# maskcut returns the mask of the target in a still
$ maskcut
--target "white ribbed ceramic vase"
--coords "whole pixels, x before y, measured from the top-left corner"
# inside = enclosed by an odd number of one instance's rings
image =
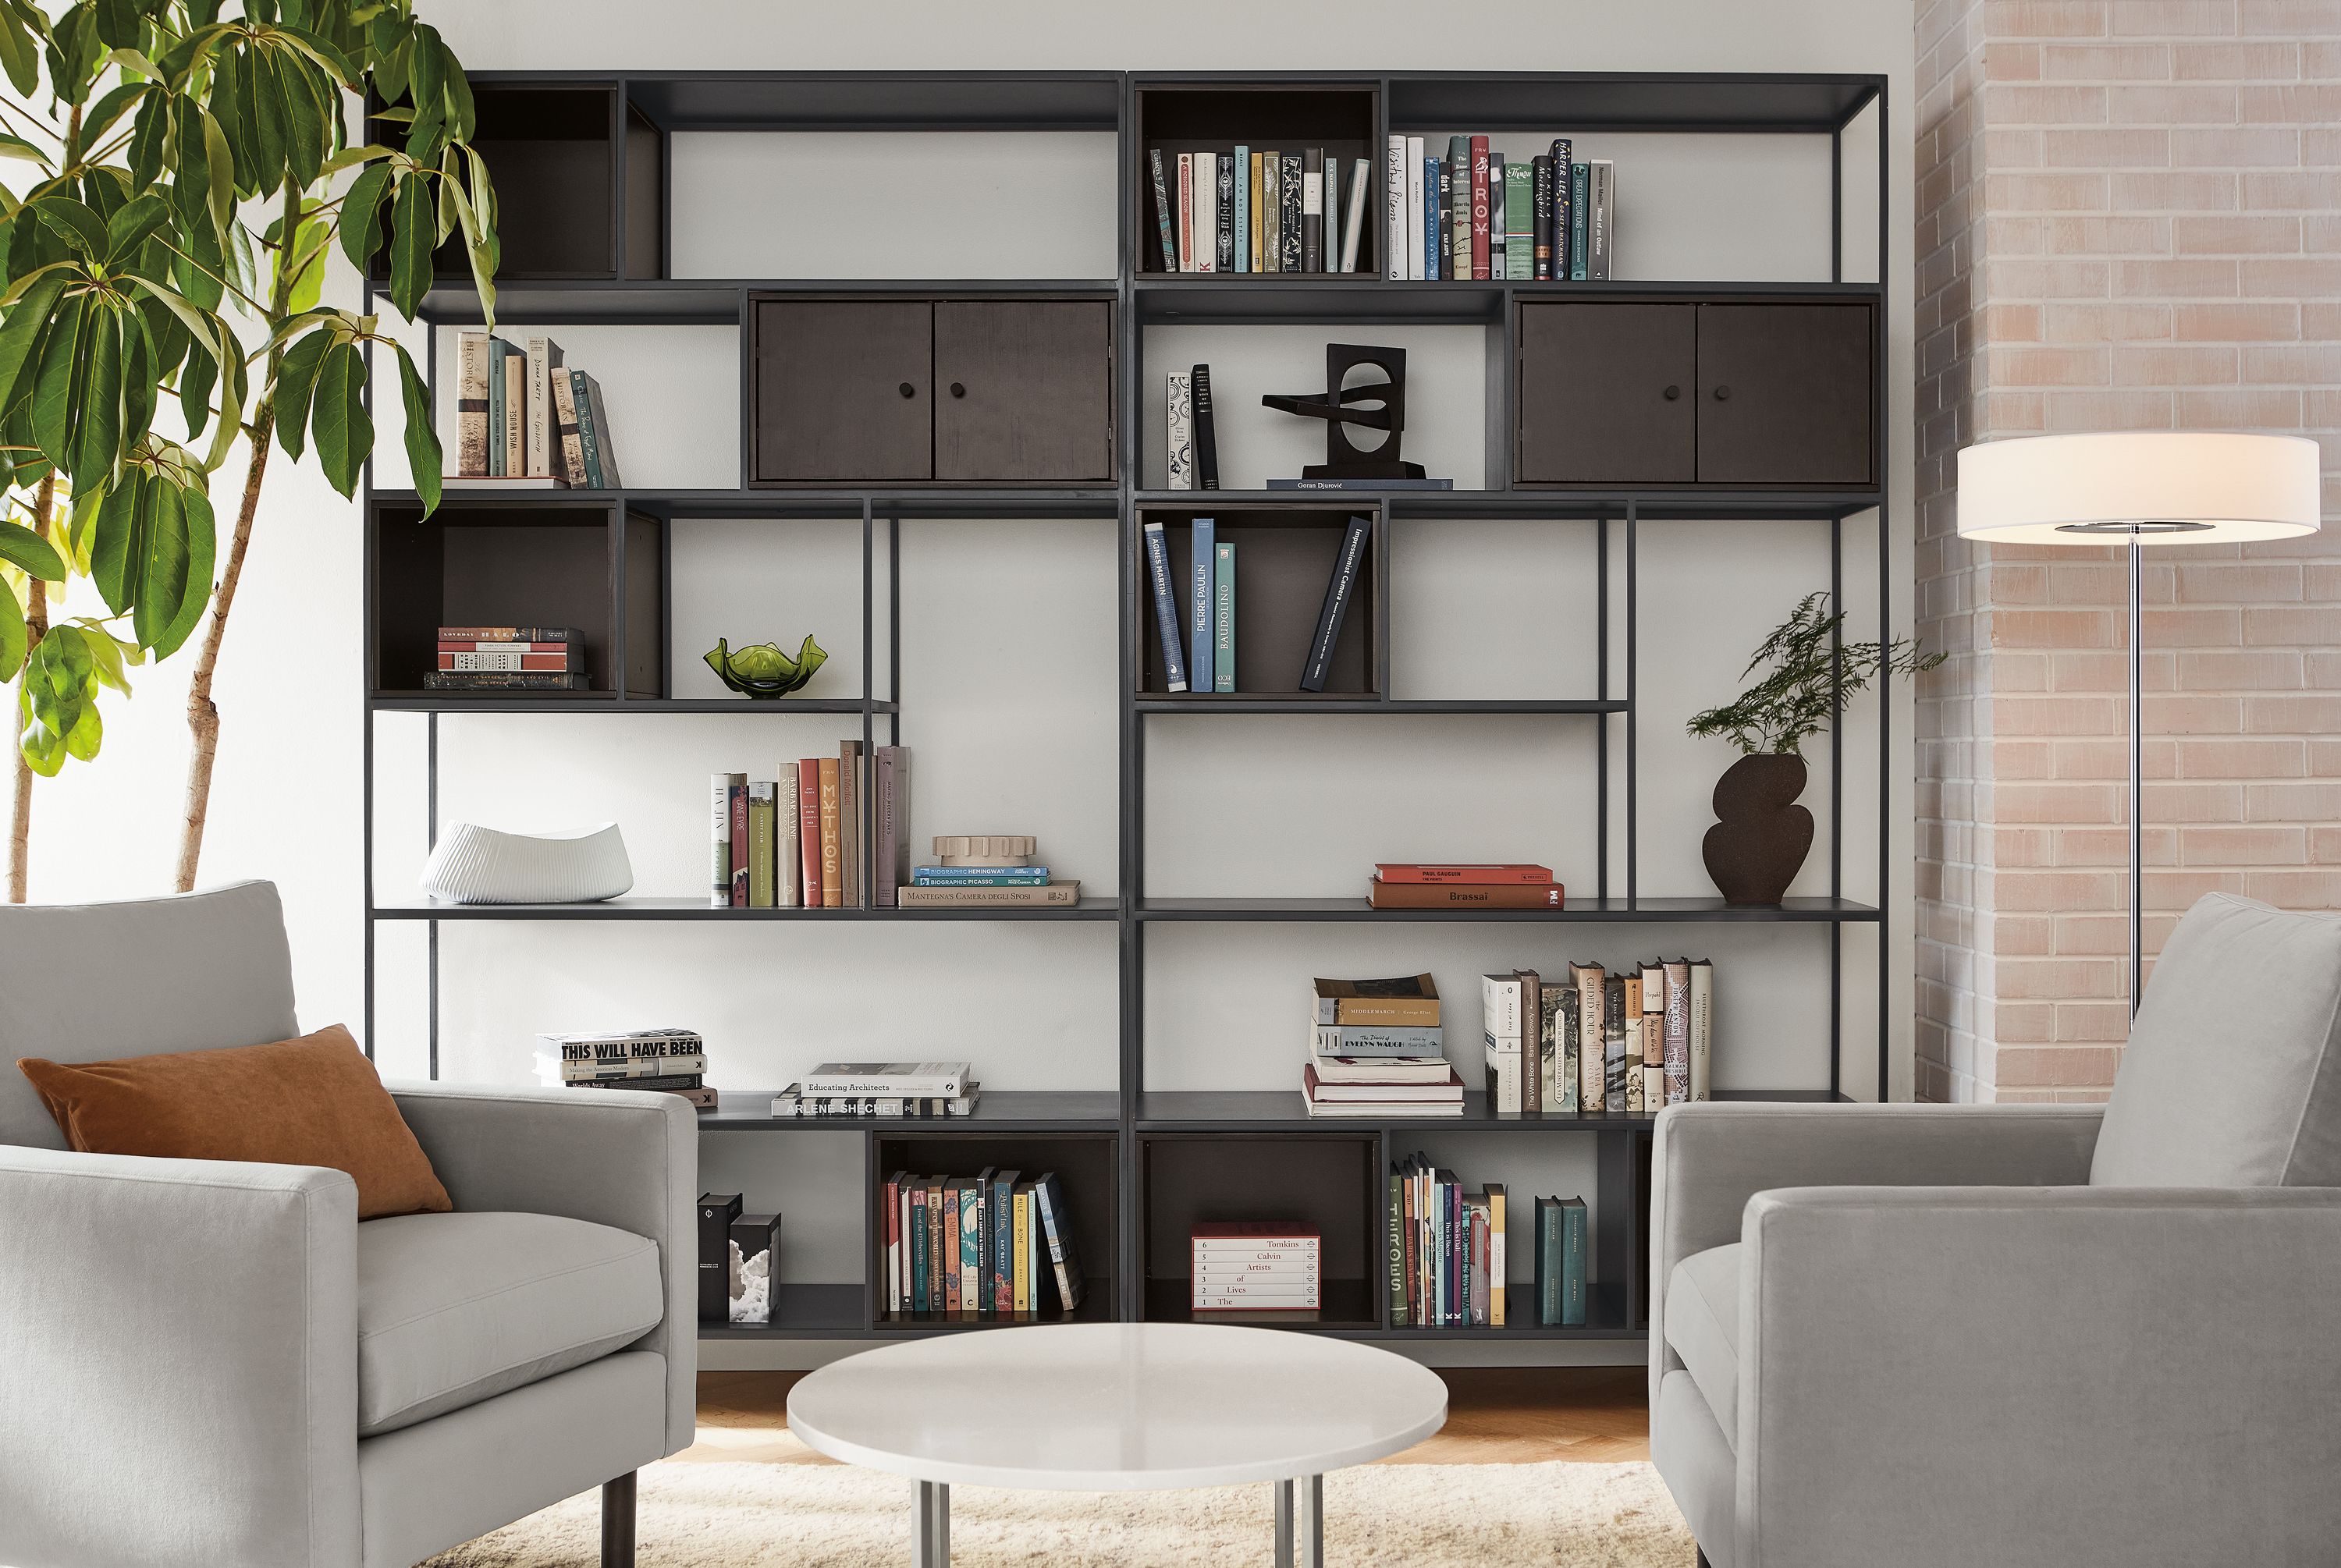
[[[503,832],[469,823],[456,823],[442,836],[420,880],[423,891],[434,898],[464,904],[590,902],[624,894],[632,887],[631,867],[618,826],[612,822],[563,833],[531,835]]]

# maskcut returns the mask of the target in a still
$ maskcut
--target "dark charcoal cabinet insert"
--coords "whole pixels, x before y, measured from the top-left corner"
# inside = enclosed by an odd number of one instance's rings
[[[1698,406],[1696,401],[1698,307],[1689,304],[1536,303],[1520,307],[1519,481],[1525,483],[1609,484],[1674,484],[1692,482],[1699,468],[1695,453]]]
[[[1105,301],[943,301],[933,305],[934,478],[944,481],[1011,481],[1039,483],[1111,480],[1111,305]]]
[[[761,481],[791,482],[926,480],[934,476],[931,399],[932,308],[928,302],[812,302],[760,300],[756,309],[755,476]]]
[[[1698,481],[1716,484],[1867,484],[1872,482],[1872,312],[1867,304],[1798,303],[1699,304],[1698,314]]]

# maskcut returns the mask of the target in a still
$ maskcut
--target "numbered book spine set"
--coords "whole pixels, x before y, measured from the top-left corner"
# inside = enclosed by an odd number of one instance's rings
[[[441,626],[437,630],[435,667],[423,673],[426,690],[588,690],[592,685],[581,634],[575,628],[509,626]]]
[[[1370,160],[1358,158],[1346,166],[1321,148],[1256,150],[1242,144],[1228,150],[1168,154],[1150,148],[1148,164],[1159,248],[1148,263],[1164,273],[1346,273],[1359,271],[1371,176]]]
[[[848,739],[834,757],[808,758],[782,767],[779,779],[752,779],[742,772],[710,776],[710,905],[718,908],[862,908],[862,817],[866,807],[871,811],[875,870],[868,903],[890,908],[908,871],[909,759],[905,748],[874,747],[866,780],[862,743]]]
[[[1151,519],[1143,526],[1143,540],[1153,591],[1163,670],[1169,693],[1233,693],[1237,691],[1237,546],[1218,539],[1215,518],[1191,519],[1186,560],[1175,561],[1166,524]],[[1370,518],[1360,515],[1349,518],[1322,600],[1318,622],[1295,686],[1300,691],[1324,691],[1333,654],[1360,582],[1372,540]]]
[[[527,488],[616,489],[622,485],[602,388],[590,373],[566,364],[561,346],[549,337],[531,336],[519,345],[480,330],[457,333],[457,393],[456,471],[449,479]]]
[[[1483,1041],[1491,1111],[1500,1114],[1566,1113],[1651,1116],[1666,1106],[1709,1098],[1714,1008],[1714,968],[1709,960],[1655,959],[1615,973],[1597,964],[1571,964],[1566,982],[1548,984],[1536,971],[1519,970],[1482,976]]]
[[[1070,907],[1079,902],[1078,880],[1052,880],[1049,867],[1035,863],[1037,839],[1020,835],[936,836],[931,841],[934,862],[911,868],[909,881],[898,889],[899,902],[905,907]]]
[[[540,1082],[548,1087],[663,1091],[682,1097],[702,1113],[717,1108],[717,1091],[704,1086],[705,1059],[703,1037],[694,1031],[674,1027],[604,1033],[538,1034],[533,1063]]]
[[[1567,892],[1548,867],[1526,864],[1449,864],[1378,863],[1369,884],[1369,902],[1372,908],[1420,909],[1489,908],[1564,908]]]
[[[782,1224],[781,1214],[744,1214],[742,1194],[703,1193],[698,1199],[699,1319],[703,1322],[768,1325],[774,1319],[775,1285]]]
[[[776,1117],[953,1117],[972,1115],[979,1100],[980,1086],[971,1075],[971,1064],[962,1062],[826,1063],[817,1067],[773,1097],[770,1113]]]
[[[1061,1184],[1053,1172],[1025,1178],[1021,1171],[987,1166],[975,1176],[920,1176],[901,1170],[888,1177],[882,1191],[885,1309],[887,1316],[1028,1319],[1071,1315],[1084,1300],[1084,1281]]]
[[[1460,1116],[1464,1085],[1444,1055],[1439,999],[1432,976],[1426,975],[1363,980],[1315,979],[1309,1049],[1301,1082],[1305,1107],[1311,1117]]]
[[[1394,134],[1388,138],[1384,173],[1385,278],[1394,281],[1605,280],[1611,276],[1615,169],[1609,161],[1579,161],[1570,137],[1554,137],[1548,152],[1524,161],[1491,152],[1486,135],[1452,135],[1446,139],[1443,157],[1436,139]]]
[[[1321,1234],[1285,1222],[1212,1222],[1195,1224],[1190,1231],[1192,1310],[1197,1313],[1317,1313],[1322,1309]]]

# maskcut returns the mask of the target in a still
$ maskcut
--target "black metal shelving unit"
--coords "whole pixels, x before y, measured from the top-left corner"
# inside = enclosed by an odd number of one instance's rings
[[[1330,1278],[1315,1332],[1407,1343],[1640,1339],[1646,1333],[1642,1269],[1651,1116],[1497,1116],[1473,1093],[1460,1118],[1308,1119],[1290,1092],[1188,1093],[1147,1088],[1144,1020],[1147,932],[1161,923],[1788,924],[1812,928],[1828,954],[1829,1025],[1825,1081],[1735,1097],[1843,1100],[1847,926],[1877,931],[1876,1082],[1888,1083],[1888,941],[1885,909],[1847,898],[1844,749],[1830,749],[1828,894],[1759,910],[1642,891],[1639,863],[1638,542],[1642,531],[1681,520],[1801,520],[1828,531],[1832,593],[1846,602],[1845,529],[1864,517],[1876,527],[1878,622],[1892,623],[1883,283],[1848,282],[1846,150],[1866,112],[1877,122],[1876,277],[1887,276],[1888,149],[1884,75],[1627,73],[550,72],[476,74],[476,92],[607,96],[606,145],[564,148],[593,199],[553,205],[543,242],[590,263],[498,279],[498,323],[732,326],[741,333],[742,426],[736,487],[445,494],[441,519],[552,521],[607,533],[609,690],[573,694],[443,694],[384,685],[383,531],[421,510],[409,491],[366,488],[364,657],[365,1018],[372,1052],[378,923],[421,922],[427,928],[428,1067],[439,1073],[441,926],[484,921],[1033,921],[1115,924],[1120,978],[1118,1091],[991,1093],[965,1121],[869,1123],[765,1115],[766,1094],[732,1094],[700,1123],[707,1136],[842,1131],[858,1138],[874,1215],[882,1145],[1017,1142],[1110,1151],[1111,1238],[1081,1317],[1185,1316],[1180,1279],[1150,1275],[1151,1156],[1204,1143],[1240,1160],[1344,1147],[1374,1174],[1425,1135],[1591,1136],[1599,1166],[1592,1310],[1581,1327],[1393,1328],[1381,1280],[1387,1239],[1379,1176],[1360,1193],[1364,1278]],[[438,832],[438,725],[443,715],[611,713],[858,716],[863,743],[902,742],[901,523],[906,520],[991,518],[1110,524],[1120,540],[1119,891],[1068,908],[720,909],[692,898],[626,898],[598,905],[453,907],[374,888],[376,716],[423,718],[426,831]],[[1165,274],[1146,263],[1151,223],[1141,184],[1142,103],[1189,91],[1226,95],[1339,91],[1371,102],[1373,149],[1390,134],[1641,132],[1818,135],[1829,142],[1831,279],[1808,282],[1406,282],[1363,275]],[[1146,739],[1157,721],[1299,715],[1489,717],[1595,727],[1596,888],[1557,910],[1375,911],[1362,898],[1151,897],[1144,887]],[[1592,530],[1598,566],[1586,584],[1598,623],[1596,690],[1569,700],[1391,700],[1387,590],[1373,596],[1370,694],[1173,696],[1144,690],[1148,605],[1139,591],[1137,527],[1143,513],[1298,507],[1372,514],[1375,583],[1387,584],[1391,526],[1512,518]],[[811,488],[752,483],[751,354],[757,295],[1103,296],[1113,308],[1113,483],[1061,487],[911,483]],[[1117,273],[1108,280],[672,279],[671,132],[715,131],[1087,131],[1118,137]],[[1542,301],[1786,301],[1867,303],[1873,311],[1869,483],[1845,487],[1543,487],[1515,482],[1520,309]],[[1486,490],[1446,491],[1158,491],[1141,486],[1141,344],[1150,326],[1479,324],[1489,332]],[[862,528],[864,688],[858,696],[765,702],[672,696],[668,530],[677,520],[857,521]],[[861,1283],[782,1285],[772,1325],[702,1325],[704,1339],[851,1339],[962,1330],[991,1321],[882,1317],[874,1227]],[[1879,710],[1876,886],[1891,888],[1892,729]],[[445,266],[420,313],[433,327],[481,322],[475,293]],[[870,672],[881,553],[891,649],[884,691]],[[1622,865],[1611,866],[1612,813],[1622,819]]]

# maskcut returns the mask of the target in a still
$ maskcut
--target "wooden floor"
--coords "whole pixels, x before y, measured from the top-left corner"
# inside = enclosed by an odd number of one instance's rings
[[[1449,1423],[1440,1434],[1383,1463],[1442,1464],[1629,1461],[1648,1459],[1647,1373],[1638,1365],[1626,1367],[1440,1370],[1449,1390]],[[785,1401],[799,1372],[727,1372],[699,1374],[698,1442],[679,1458],[688,1461],[755,1461],[777,1464],[829,1464],[797,1442],[786,1429]]]

